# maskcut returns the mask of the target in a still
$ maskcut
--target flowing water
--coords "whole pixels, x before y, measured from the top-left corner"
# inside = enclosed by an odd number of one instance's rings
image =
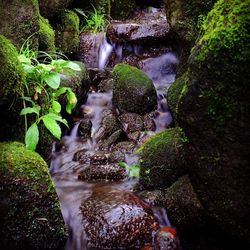
[[[92,195],[94,191],[101,187],[107,196],[110,192],[110,199],[113,199],[113,190],[132,191],[138,182],[137,178],[129,178],[119,181],[111,181],[105,180],[92,182],[82,181],[77,178],[85,167],[87,166],[76,161],[72,160],[77,152],[81,151],[90,158],[100,151],[97,139],[96,138],[97,132],[101,125],[101,119],[103,111],[107,109],[115,111],[112,105],[112,91],[104,93],[93,91],[89,93],[87,101],[81,106],[82,112],[92,121],[92,127],[91,138],[83,139],[78,136],[78,131],[79,123],[76,124],[69,135],[64,136],[60,142],[53,145],[52,158],[50,169],[52,177],[55,183],[61,206],[63,217],[69,229],[69,239],[66,246],[66,250],[79,250],[90,249],[87,245],[86,225],[82,217],[80,210],[81,205]],[[175,54],[169,52],[156,58],[150,58],[143,61],[143,69],[152,80],[156,88],[158,97],[158,109],[155,116],[156,130],[154,133],[158,132],[168,127],[172,120],[172,118],[169,112],[165,97],[168,88],[175,79],[174,66],[179,62]],[[119,60],[122,59],[123,46],[109,44],[105,38],[100,49],[99,58],[99,68],[104,69],[107,64],[112,51],[115,51]],[[153,208],[154,214],[158,221],[160,226],[171,226],[164,208]],[[129,165],[138,162],[138,157],[130,154],[126,154],[125,161]],[[133,48],[132,53],[137,53],[137,49]],[[104,154],[108,155],[110,152],[105,151]]]

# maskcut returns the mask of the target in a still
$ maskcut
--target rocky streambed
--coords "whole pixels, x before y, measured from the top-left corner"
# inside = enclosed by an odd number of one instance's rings
[[[175,229],[171,227],[164,209],[145,202],[137,193],[142,190],[138,181],[139,161],[137,151],[152,135],[165,129],[170,126],[172,119],[165,100],[166,91],[175,78],[175,66],[178,62],[176,54],[172,52],[170,47],[159,47],[160,52],[156,53],[143,52],[139,54],[127,49],[136,45],[129,44],[115,44],[102,38],[102,43],[99,47],[98,56],[99,61],[104,58],[100,55],[104,54],[106,65],[112,65],[112,58],[117,57],[115,48],[119,46],[126,50],[125,58],[121,55],[120,62],[124,61],[126,57],[134,57],[144,71],[127,64],[119,63],[113,68],[100,69],[88,67],[90,86],[85,103],[79,105],[77,113],[74,118],[76,122],[70,133],[54,144],[50,169],[51,174],[55,182],[61,205],[64,219],[70,230],[70,236],[66,248],[71,250],[76,249],[178,249],[179,245]],[[90,43],[84,43],[90,34],[82,34],[82,40],[81,47],[89,48]],[[150,33],[145,41],[152,39],[157,40],[157,35]],[[94,52],[99,43],[95,43],[90,50],[89,56]],[[117,28],[118,23],[114,22],[109,29]],[[133,25],[126,22],[126,27],[134,30]],[[105,46],[112,47],[111,53],[106,50]],[[142,41],[145,37],[145,32],[141,32]],[[158,37],[162,43],[163,35]],[[159,29],[163,22],[159,22]],[[92,63],[87,58],[87,63]]]

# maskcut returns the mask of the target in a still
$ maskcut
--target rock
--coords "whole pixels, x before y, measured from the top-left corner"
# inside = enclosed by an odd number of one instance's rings
[[[132,153],[134,150],[136,146],[136,144],[132,141],[124,141],[120,142],[116,144],[112,147],[112,151],[119,151],[123,153]]]
[[[99,87],[99,85],[103,80],[107,79],[109,75],[109,71],[105,70],[101,70],[98,68],[92,68],[88,69],[88,70],[91,83],[94,87]]]
[[[84,149],[77,151],[74,155],[72,159],[73,161],[77,161],[81,163],[81,164],[85,164],[90,163],[90,159],[91,155],[87,153],[87,149]]]
[[[27,0],[23,1],[19,0],[14,0],[10,1],[4,0],[0,2],[0,20],[1,18],[0,27],[0,34],[11,40],[12,43],[19,49],[21,48],[25,41],[29,38],[30,45],[30,49],[38,50],[38,41],[39,23],[40,17],[39,12],[38,1],[34,0]]]
[[[84,32],[80,34],[80,43],[78,55],[79,59],[89,68],[97,68],[99,67],[98,63],[99,59],[99,49],[102,43],[103,39],[103,33],[96,33]]]
[[[39,5],[40,11],[42,15],[49,19],[51,19],[56,16],[63,12],[74,0],[66,0],[62,1],[54,0],[39,0]]]
[[[78,128],[78,136],[82,138],[90,138],[91,136],[92,123],[90,119],[89,119],[86,118],[81,120]]]
[[[44,161],[37,153],[27,150],[23,144],[15,142],[9,143],[0,143],[0,181],[1,197],[0,202],[1,242],[1,248],[6,249],[59,249],[64,246],[66,239],[66,232],[63,220],[61,214],[60,207],[56,192],[48,171],[48,166]]]
[[[119,139],[123,132],[121,131],[123,130],[118,129],[120,130],[118,130],[113,133],[106,139],[100,144],[99,148],[103,149],[107,149]]]
[[[168,187],[175,182],[178,178],[184,174],[186,170],[185,157],[185,144],[187,140],[181,128],[171,128],[157,134],[153,136],[146,142],[142,146],[140,153],[141,163],[140,176],[140,180],[141,184],[147,187]]]
[[[124,113],[118,118],[121,123],[123,127],[123,130],[127,133],[131,133],[141,131],[143,128],[143,120],[141,116],[137,114],[133,113]]]
[[[152,233],[156,231],[158,227],[157,223],[149,206],[132,193],[109,186],[105,186],[103,187],[96,187],[90,197],[82,203],[81,208],[85,230],[88,240],[87,244],[89,248],[111,249],[116,248],[134,249],[142,246],[146,243],[151,243],[152,237]]]
[[[249,164],[249,140],[250,136],[249,119],[249,66],[250,51],[248,46],[249,36],[249,28],[248,1],[218,0],[203,26],[203,34],[197,41],[189,58],[189,66],[185,78],[185,91],[175,91],[181,93],[178,98],[178,112],[175,118],[190,139],[190,143],[187,163],[191,181],[201,203],[210,217],[222,230],[243,240],[247,240],[249,245],[250,233],[250,218],[249,214],[250,200],[250,190],[249,181],[250,177]]]
[[[170,220],[181,232],[194,231],[204,226],[206,220],[205,211],[198,198],[195,192],[188,176],[186,175],[177,180],[174,184],[164,191],[164,195],[162,199],[163,201],[163,205],[166,209],[168,216]]]
[[[60,15],[60,19],[55,28],[56,34],[56,46],[58,46],[63,52],[69,56],[71,56],[77,53],[79,45],[79,18],[76,13],[70,10],[66,10]]]
[[[124,64],[117,64],[113,70],[114,83],[113,90],[113,103],[122,113],[126,112],[133,113],[144,114],[151,111],[155,109],[157,105],[156,91],[152,82],[147,76],[144,72],[134,67]]]
[[[41,51],[47,51],[51,52],[55,51],[55,33],[53,29],[49,23],[49,21],[41,16],[40,15],[39,22],[39,28],[40,26],[39,35],[39,48],[37,48]]]
[[[109,160],[111,163],[123,162],[125,161],[125,157],[124,153],[123,153],[120,151],[112,151],[110,155]]]
[[[169,29],[170,31],[169,25],[166,19],[165,13],[159,12],[155,13],[137,12],[135,19],[128,20],[124,21],[114,21],[108,26],[107,31],[107,38],[113,43],[124,43],[128,42],[139,43],[150,43],[160,42],[166,40],[169,35]]]
[[[88,166],[82,171],[80,173],[78,177],[78,179],[82,180],[83,181],[88,181],[105,180],[114,181],[121,180],[125,178],[126,178],[127,174],[126,175],[126,170],[122,168],[117,164],[107,164],[103,165],[92,165]]]
[[[5,132],[0,133],[0,141],[4,140],[17,139],[22,140],[22,128],[24,131],[23,124],[21,118],[19,114],[22,106],[21,101],[17,101],[23,92],[24,84],[24,72],[21,64],[18,58],[18,54],[16,49],[12,43],[7,39],[4,36],[0,35],[0,93],[0,107],[1,111],[0,122],[0,130]]]
[[[102,118],[103,117],[101,122],[101,126],[95,135],[96,140],[98,141],[102,140],[102,141],[107,138],[113,133],[118,130],[119,130],[119,126],[120,128],[118,121],[116,117],[111,110],[104,110],[102,114]]]
[[[144,129],[147,131],[155,131],[156,129],[156,125],[154,119],[155,117],[156,119],[157,115],[155,112],[152,112],[152,113],[144,115],[143,117],[143,121]]]

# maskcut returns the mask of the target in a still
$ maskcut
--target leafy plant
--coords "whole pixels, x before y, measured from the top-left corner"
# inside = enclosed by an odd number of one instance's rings
[[[61,79],[59,73],[66,69],[71,69],[77,71],[81,71],[80,66],[75,63],[58,58],[55,59],[50,55],[44,52],[39,54],[29,49],[29,46],[22,46],[19,55],[19,59],[22,65],[26,75],[25,83],[25,93],[22,97],[24,107],[21,111],[20,115],[25,116],[25,143],[27,148],[34,151],[35,150],[39,140],[39,130],[38,128],[42,121],[45,126],[57,139],[61,139],[61,130],[59,123],[69,126],[66,120],[62,118],[61,113],[62,108],[60,103],[58,102],[58,98],[62,95],[66,95],[67,102],[66,111],[70,114],[75,106],[77,101],[77,99],[73,91],[68,87],[60,87]],[[32,115],[31,120],[32,124],[28,129],[27,115]],[[40,57],[44,58],[42,62],[37,59]]]
[[[126,169],[129,175],[129,177],[139,177],[140,167],[138,164],[133,164],[135,165],[130,166],[124,162],[120,162],[119,165],[119,166]]]
[[[93,5],[93,11],[85,11],[85,13],[82,9],[76,8],[75,7],[75,11],[82,16],[85,20],[85,21],[82,28],[81,27],[81,32],[85,30],[91,31],[95,33],[99,32],[103,32],[107,23],[107,19],[106,16],[108,16],[104,14],[102,8],[98,9],[96,9]]]

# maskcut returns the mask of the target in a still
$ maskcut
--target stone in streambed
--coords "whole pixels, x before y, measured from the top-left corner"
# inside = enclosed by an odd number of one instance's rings
[[[154,217],[150,206],[141,200],[136,196],[133,193],[115,188],[110,186],[96,187],[90,197],[82,203],[81,207],[80,207],[85,227],[84,229],[87,235],[87,243],[88,247],[104,249],[134,249],[138,247],[142,247],[145,243],[151,243],[152,237],[152,233],[158,229],[158,225]]]
[[[90,138],[91,136],[92,123],[90,119],[86,118],[81,120],[78,128],[78,136],[82,138]]]
[[[137,114],[133,113],[124,113],[118,118],[121,123],[123,127],[123,130],[128,133],[132,133],[134,132],[141,131],[143,128],[143,120],[141,116]]]
[[[185,143],[188,141],[181,129],[177,127],[178,128],[174,128],[168,129],[153,136],[146,142],[142,146],[140,153],[141,161],[140,182],[144,185],[148,187],[167,187],[169,186],[185,173],[186,169],[185,162]]]
[[[83,181],[88,181],[103,180],[107,180],[111,181],[120,180],[126,178],[127,174],[125,169],[120,167],[118,164],[113,164],[97,165],[93,164],[88,166],[82,170],[78,177],[78,179],[79,179]]]
[[[131,113],[144,114],[154,110],[157,105],[157,100],[156,91],[154,86],[152,82],[144,72],[134,67],[124,64],[117,64],[113,70],[114,83],[113,90],[113,104],[123,113],[127,112]]]

